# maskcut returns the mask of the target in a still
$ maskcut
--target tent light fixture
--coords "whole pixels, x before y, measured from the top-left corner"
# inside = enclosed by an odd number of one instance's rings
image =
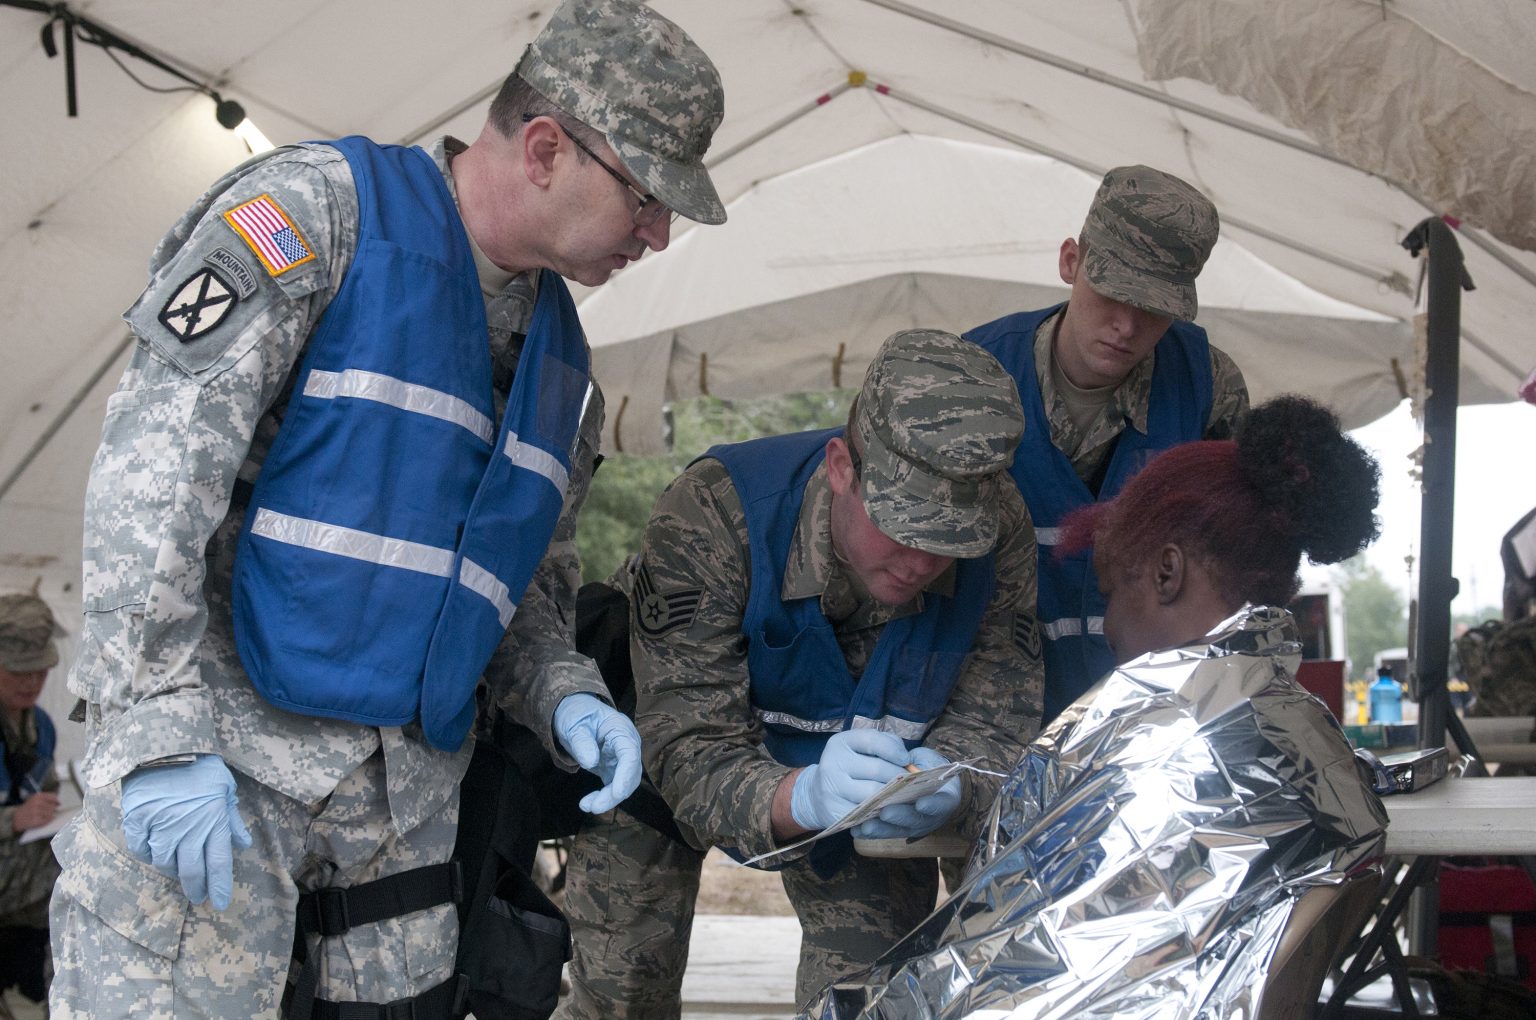
[[[246,120],[246,114],[242,105],[234,100],[222,98],[215,92],[212,97],[216,102],[215,113],[216,119],[220,125],[229,130],[234,131]]]
[[[99,47],[134,82],[149,91],[165,93],[183,91],[202,93],[215,101],[215,119],[226,129],[234,131],[248,121],[243,106],[234,100],[223,98],[212,85],[192,77],[107,27],[71,9],[67,3],[55,3],[44,0],[0,0],[0,6],[17,8],[42,14],[48,17],[40,32],[40,45],[49,59],[58,56],[60,48],[55,36],[55,26],[62,26],[65,64],[67,116],[78,117],[75,48],[76,41]],[[151,85],[139,78],[113,51],[119,51],[187,84],[167,88]]]

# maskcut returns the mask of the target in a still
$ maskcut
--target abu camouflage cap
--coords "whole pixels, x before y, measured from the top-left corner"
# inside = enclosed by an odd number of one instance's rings
[[[854,442],[860,461],[861,495],[870,520],[895,542],[938,555],[966,558],[984,555],[994,547],[998,536],[1000,487],[1014,484],[1007,475],[1025,424],[1015,383],[993,356],[971,342],[939,330],[915,329],[895,333],[882,344],[865,376],[856,409]]]
[[[642,4],[628,0],[565,0],[520,59],[514,72],[552,103],[602,134],[622,162],[646,190],[679,214],[706,224],[724,223],[725,210],[701,161],[723,116],[723,90],[718,72],[708,57],[681,28]]]
[[[1094,292],[1144,310],[1185,320],[1194,320],[1198,309],[1195,281],[1217,240],[1220,222],[1214,205],[1192,186],[1177,177],[1143,165],[1113,168],[1106,174],[1091,205],[1079,239],[1088,249],[1081,266]]]
[[[50,669],[59,662],[59,654],[53,638],[61,633],[47,604],[39,597],[29,594],[0,595],[0,666],[18,674]]]

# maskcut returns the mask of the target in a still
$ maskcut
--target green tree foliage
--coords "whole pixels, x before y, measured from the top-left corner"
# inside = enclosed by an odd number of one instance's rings
[[[1407,642],[1407,608],[1405,596],[1381,574],[1378,568],[1359,555],[1335,567],[1335,576],[1342,594],[1345,613],[1346,639],[1352,675],[1357,678],[1370,676],[1376,654],[1385,649],[1405,646]]]
[[[607,457],[596,475],[577,527],[577,542],[582,558],[583,581],[606,579],[639,546],[653,503],[665,486],[693,459],[715,444],[739,442],[763,436],[844,425],[855,390],[846,389],[808,392],[732,401],[706,396],[673,405],[670,412],[672,455],[651,457],[617,454]]]
[[[607,579],[630,552],[638,550],[644,526],[656,497],[676,473],[669,457],[648,457],[618,454],[605,458],[597,473],[577,525],[577,543],[581,558],[583,581]]]

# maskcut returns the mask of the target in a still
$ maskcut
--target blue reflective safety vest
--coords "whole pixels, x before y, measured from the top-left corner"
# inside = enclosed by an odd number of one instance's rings
[[[37,761],[26,774],[35,788],[34,792],[40,791],[52,763],[56,745],[56,730],[49,716],[39,706],[32,709],[38,736]],[[16,777],[14,781],[18,784],[17,797],[11,798],[13,778],[10,774],[7,762],[8,749],[3,742],[3,731],[0,731],[0,806],[17,806],[29,796],[19,788],[20,777]]]
[[[889,621],[882,629],[868,663],[857,682],[851,675],[831,624],[822,613],[817,596],[784,602],[779,595],[808,480],[823,460],[826,440],[842,434],[840,429],[771,437],[712,449],[704,455],[718,460],[727,468],[745,511],[751,562],[750,590],[741,628],[746,639],[751,702],[766,731],[766,749],[781,764],[800,766],[816,763],[829,736],[845,729],[864,727],[886,730],[917,747],[945,707],[992,596],[995,581],[992,555],[957,561],[956,598],[925,592],[923,612]]]
[[[487,325],[470,244],[440,170],[425,151],[349,137],[332,143],[350,162],[359,200],[358,248],[343,285],[311,337],[283,423],[257,481],[237,552],[233,594],[237,649],[256,689],[272,704],[295,712],[379,726],[401,726],[419,718],[428,743],[442,750],[458,749],[474,717],[474,689],[546,549],[560,514],[589,381],[588,350],[568,290],[553,272],[541,273],[535,310],[499,430],[496,425]]]
[[[1054,446],[1034,363],[1034,339],[1040,325],[1065,305],[1058,305],[1044,310],[1012,314],[967,332],[964,336],[993,354],[1016,380],[1027,424],[1011,469],[1035,526],[1038,544],[1039,613],[1046,681],[1042,726],[1049,722],[1116,665],[1103,632],[1104,603],[1093,568],[1091,549],[1070,557],[1056,556],[1060,522],[1072,511],[1097,500],[1077,474],[1069,458]],[[1203,328],[1177,320],[1157,343],[1146,434],[1128,423],[1116,442],[1097,499],[1110,499],[1161,450],[1203,437],[1213,400],[1208,339]]]

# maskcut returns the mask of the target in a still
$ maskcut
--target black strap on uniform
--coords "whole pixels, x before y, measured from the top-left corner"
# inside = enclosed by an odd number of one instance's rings
[[[318,983],[318,961],[308,955],[307,936],[336,937],[355,927],[449,903],[458,904],[464,896],[460,863],[456,861],[409,870],[347,888],[325,888],[301,894],[297,909],[294,957],[302,966],[285,1011],[290,1020],[436,1020],[453,1016],[453,1012],[425,1012],[445,997],[450,1011],[454,1006],[456,981],[449,981],[415,997],[387,1004],[338,1002],[315,999]]]
[[[318,999],[313,1001],[312,1020],[447,1020],[464,1015],[463,1004],[459,999],[464,982],[457,975],[416,996],[383,1004],[355,1002],[340,1002]]]

